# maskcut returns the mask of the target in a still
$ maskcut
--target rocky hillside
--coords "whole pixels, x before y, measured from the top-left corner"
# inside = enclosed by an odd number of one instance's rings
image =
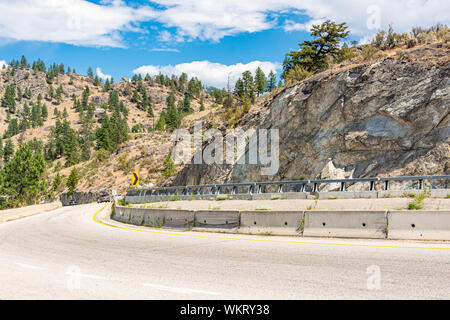
[[[324,178],[334,178],[450,174],[450,50],[438,43],[407,50],[401,50],[379,60],[350,65],[321,73],[278,92],[252,109],[238,124],[242,129],[253,128],[279,129],[280,141],[280,168],[277,174],[272,176],[261,176],[261,165],[188,165],[172,183],[177,185],[218,182],[267,181]]]
[[[261,165],[177,165],[177,174],[167,179],[161,173],[164,159],[172,150],[174,145],[167,131],[148,131],[131,134],[130,139],[117,146],[113,151],[97,152],[93,144],[91,159],[66,168],[64,157],[48,162],[46,176],[50,184],[58,174],[66,178],[74,167],[80,170],[81,178],[77,186],[78,191],[108,191],[114,189],[123,194],[129,187],[132,171],[139,171],[142,186],[163,185],[174,185],[252,181],[271,181],[322,178],[337,178],[437,174],[450,174],[449,112],[450,100],[450,53],[448,47],[436,43],[408,49],[389,52],[383,57],[364,62],[351,60],[302,81],[257,98],[255,103],[246,110],[235,102],[230,109],[216,103],[206,92],[202,92],[205,110],[200,111],[200,99],[192,99],[191,103],[194,113],[184,117],[181,126],[192,129],[195,120],[202,120],[204,129],[217,128],[225,135],[228,129],[237,128],[245,130],[251,128],[279,129],[280,139],[280,167],[276,175],[262,176]],[[12,118],[21,117],[25,103],[35,102],[40,93],[48,109],[48,117],[41,126],[32,127],[11,137],[16,148],[20,140],[28,141],[34,138],[47,142],[56,123],[55,108],[61,115],[65,109],[72,128],[78,131],[82,127],[79,114],[74,107],[72,95],[80,99],[85,88],[90,87],[89,103],[95,106],[95,127],[99,127],[105,111],[103,105],[108,104],[109,94],[114,89],[129,111],[127,121],[130,128],[136,124],[142,124],[145,130],[153,126],[152,119],[133,102],[132,96],[138,84],[124,81],[112,84],[109,90],[89,77],[64,72],[53,79],[52,88],[63,87],[61,102],[47,96],[50,88],[45,73],[21,68],[6,68],[0,71],[0,91],[3,97],[8,85],[13,84],[23,92],[31,90],[31,95],[16,102],[16,112],[8,117],[5,107],[0,108],[0,132],[6,131]],[[185,97],[182,93],[152,81],[143,81],[145,88],[151,98],[155,119],[167,108],[166,98],[172,90],[178,103]],[[56,194],[67,190],[63,183]]]

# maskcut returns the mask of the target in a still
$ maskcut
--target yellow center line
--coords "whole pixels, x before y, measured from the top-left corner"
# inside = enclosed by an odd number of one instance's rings
[[[147,230],[138,229],[126,227],[111,225],[98,220],[97,215],[108,205],[105,205],[96,212],[93,217],[93,221],[97,223],[108,227],[125,230],[147,233],[164,235],[169,236],[174,236],[209,239],[230,240],[240,241],[261,242],[275,243],[296,244],[319,245],[337,246],[352,247],[359,247],[382,248],[407,249],[415,249],[438,250],[450,250],[450,247],[432,247],[410,246],[381,245],[360,244],[332,243],[317,242],[297,241],[276,240],[260,239],[239,238],[201,235],[189,234],[185,234]]]

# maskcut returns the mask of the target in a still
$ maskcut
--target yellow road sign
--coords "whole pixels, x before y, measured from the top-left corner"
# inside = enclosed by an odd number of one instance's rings
[[[133,172],[132,175],[132,185],[134,186],[138,186],[139,184],[139,173],[137,172]]]

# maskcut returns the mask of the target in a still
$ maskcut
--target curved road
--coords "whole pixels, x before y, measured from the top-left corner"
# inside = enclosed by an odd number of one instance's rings
[[[92,204],[61,208],[50,212],[0,225],[0,299],[336,299],[450,299],[450,243],[428,242],[406,242],[373,240],[356,240],[211,234],[153,229],[124,225],[109,220],[109,206],[92,217],[103,205]]]

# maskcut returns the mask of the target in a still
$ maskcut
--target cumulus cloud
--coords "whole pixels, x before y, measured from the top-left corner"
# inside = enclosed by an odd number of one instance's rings
[[[111,75],[107,75],[102,72],[100,67],[97,67],[96,70],[96,75],[101,79],[105,81],[108,79],[109,80],[111,80],[112,76]]]
[[[347,22],[353,34],[361,38],[372,35],[380,28],[386,29],[388,24],[393,23],[396,31],[408,31],[415,25],[426,27],[438,23],[449,23],[450,1],[446,0],[343,0],[339,1],[319,0],[225,0],[218,1],[180,0],[150,0],[147,5],[132,5],[120,0],[103,0],[99,4],[84,0],[68,0],[64,1],[48,0],[0,0],[0,10],[2,17],[0,24],[0,38],[20,40],[35,40],[66,43],[78,45],[97,46],[124,47],[123,32],[139,32],[146,33],[150,30],[142,30],[138,23],[150,21],[159,23],[158,27],[153,26],[156,39],[162,42],[178,42],[196,39],[218,41],[226,36],[256,32],[280,27],[287,32],[296,31],[308,31],[312,24],[328,19],[340,22]]]
[[[18,40],[28,40],[65,43],[86,46],[124,47],[121,31],[141,31],[136,27],[135,22],[151,20],[155,15],[155,10],[145,6],[133,8],[118,0],[104,1],[99,5],[88,1],[82,0],[57,1],[53,0],[24,0],[20,1],[10,0],[1,0],[0,5],[0,12],[2,12],[2,19],[0,19],[0,37]]]
[[[216,41],[227,35],[233,35],[244,32],[256,32],[278,27],[282,27],[286,31],[308,31],[312,25],[327,19],[348,23],[353,34],[362,37],[375,33],[377,29],[386,28],[389,23],[394,23],[395,30],[408,32],[413,25],[429,26],[438,22],[449,23],[450,2],[446,0],[362,0],[358,1],[350,0],[333,1],[325,0],[227,0],[217,1],[179,0],[152,0],[165,8],[160,13],[156,19],[168,27],[177,27],[177,36],[192,39],[196,38]],[[166,33],[161,39],[173,40],[171,36]],[[299,16],[303,19],[293,21]]]
[[[133,70],[133,74],[138,74],[147,75],[145,74],[156,75],[160,73],[171,76],[170,75],[174,74],[178,76],[184,72],[191,77],[196,77],[206,84],[212,86],[219,88],[223,88],[227,87],[228,77],[230,77],[230,85],[233,86],[237,79],[241,76],[244,71],[249,70],[254,74],[255,70],[259,67],[263,70],[266,75],[272,71],[276,72],[282,67],[280,63],[263,61],[253,61],[247,64],[239,63],[231,65],[225,65],[220,63],[216,63],[208,61],[195,61],[191,62],[174,65],[159,66],[157,65],[145,65]]]

